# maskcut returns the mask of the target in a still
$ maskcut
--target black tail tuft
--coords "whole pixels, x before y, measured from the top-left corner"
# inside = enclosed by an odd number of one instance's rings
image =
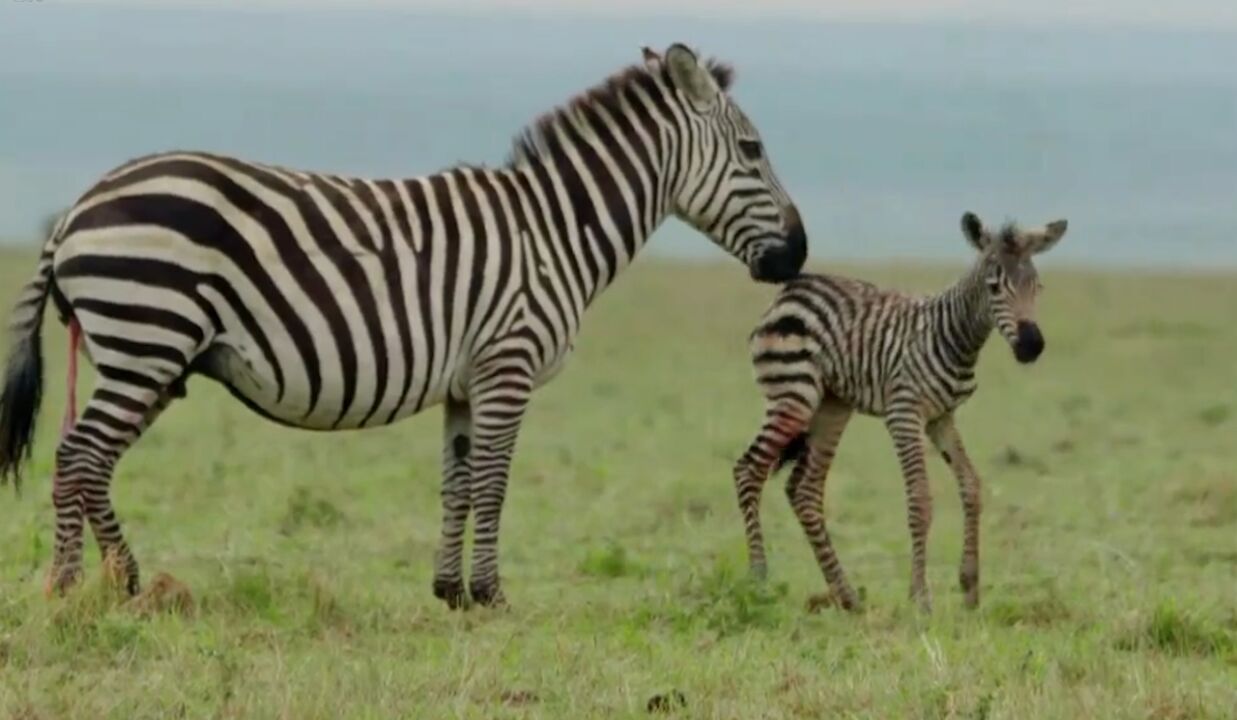
[[[792,439],[783,449],[774,466],[774,472],[780,471],[786,464],[792,464],[800,459],[807,451],[807,433],[800,433]]]
[[[0,484],[6,483],[9,477],[13,478],[15,489],[20,491],[21,478],[20,473],[22,463],[30,457],[34,437],[37,413],[40,405],[43,386],[43,366],[39,330],[37,325],[33,333],[19,340],[11,349],[3,379],[3,387],[0,391]]]

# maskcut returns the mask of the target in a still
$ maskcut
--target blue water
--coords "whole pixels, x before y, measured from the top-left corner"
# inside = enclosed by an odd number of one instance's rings
[[[132,156],[180,146],[207,149],[308,168],[374,175],[415,175],[461,161],[500,163],[515,132],[539,113],[638,57],[641,44],[661,47],[679,38],[735,63],[739,75],[734,95],[760,128],[777,171],[799,204],[809,228],[813,258],[965,258],[957,220],[966,208],[996,221],[1011,217],[1030,223],[1069,217],[1071,232],[1053,255],[1058,262],[1155,267],[1237,266],[1237,34],[1136,29],[1010,28],[955,25],[834,25],[781,21],[731,23],[681,19],[600,20],[518,16],[458,17],[343,9],[276,13],[4,3],[0,7],[0,239],[30,239],[47,213],[72,201],[99,173]],[[652,243],[655,253],[718,258],[721,252],[677,222],[671,222]]]

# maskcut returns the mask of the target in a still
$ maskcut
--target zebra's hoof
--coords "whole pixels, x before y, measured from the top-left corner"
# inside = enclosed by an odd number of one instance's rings
[[[457,578],[453,579],[435,578],[433,585],[434,596],[444,601],[450,610],[466,609],[468,605],[468,597],[465,591],[462,579]]]
[[[62,567],[58,568],[53,566],[48,572],[44,584],[44,597],[50,600],[54,597],[64,597],[79,582],[82,572],[80,567]]]
[[[470,587],[470,591],[473,601],[481,606],[493,608],[507,607],[507,603],[503,594],[499,586],[495,581],[490,583],[472,583]]]
[[[103,554],[102,567],[102,572],[105,582],[108,586],[126,594],[131,598],[140,594],[141,589],[139,571],[137,565],[127,553],[123,553],[113,550],[109,550]]]

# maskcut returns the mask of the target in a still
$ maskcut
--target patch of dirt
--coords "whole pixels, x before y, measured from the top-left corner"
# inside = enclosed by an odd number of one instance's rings
[[[128,608],[141,615],[149,615],[168,612],[188,616],[194,614],[195,606],[193,596],[186,585],[167,573],[159,573],[141,593],[129,601]]]
[[[655,695],[648,700],[646,708],[649,713],[669,713],[682,708],[686,707],[686,699],[682,692],[675,689],[668,693]]]
[[[530,691],[522,690],[505,690],[500,695],[500,701],[504,704],[515,707],[526,706],[540,702],[540,698],[537,694]]]

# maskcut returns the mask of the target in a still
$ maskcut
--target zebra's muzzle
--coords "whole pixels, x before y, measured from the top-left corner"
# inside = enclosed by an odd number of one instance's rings
[[[782,243],[763,252],[751,266],[751,277],[758,282],[778,283],[787,281],[797,276],[805,263],[807,255],[807,241],[805,229],[795,212],[795,219]]]

